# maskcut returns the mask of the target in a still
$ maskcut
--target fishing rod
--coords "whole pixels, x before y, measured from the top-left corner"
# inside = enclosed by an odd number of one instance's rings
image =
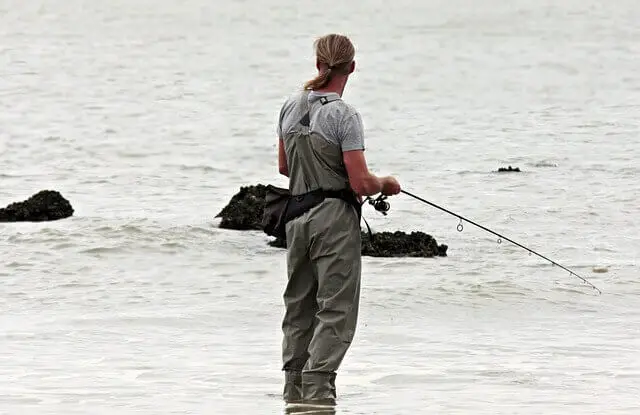
[[[473,221],[455,213],[449,210],[404,190],[400,190],[400,192],[405,194],[420,201],[443,211],[460,219],[460,222],[457,226],[457,231],[462,232],[463,228],[463,221],[470,223],[486,231],[498,236],[498,243],[501,243],[503,239],[508,241],[526,250],[531,255],[532,253],[567,271],[572,275],[578,278],[598,292],[599,294],[603,294],[597,287],[583,277],[579,275],[575,272],[537,252],[494,231],[476,223]],[[375,209],[382,212],[385,216],[390,207],[389,203],[385,200],[387,196],[381,195],[376,199],[370,199],[370,204],[374,206]]]

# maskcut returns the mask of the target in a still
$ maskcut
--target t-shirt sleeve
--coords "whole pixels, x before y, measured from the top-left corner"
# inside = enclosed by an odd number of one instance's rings
[[[362,120],[360,114],[357,112],[344,119],[340,126],[340,134],[342,151],[360,150],[364,150],[364,130]]]
[[[282,130],[282,125],[285,105],[283,104],[281,107],[278,118],[276,129],[277,138],[280,139],[283,137]]]

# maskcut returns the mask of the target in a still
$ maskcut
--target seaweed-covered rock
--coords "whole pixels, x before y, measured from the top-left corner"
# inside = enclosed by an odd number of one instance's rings
[[[400,231],[388,232],[373,233],[371,237],[368,233],[362,232],[362,256],[379,257],[446,257],[448,246],[443,244],[439,245],[432,236],[422,232],[416,231],[409,234]],[[286,248],[286,240],[277,238],[268,243],[271,247]]]
[[[362,255],[376,257],[427,257],[446,256],[447,245],[438,245],[437,241],[430,235],[417,231],[412,232],[409,234],[399,231],[394,232],[387,232],[373,233],[373,239],[363,235],[362,244]]]
[[[220,228],[240,230],[262,230],[261,225],[267,187],[261,184],[241,187],[239,192],[234,195],[228,205],[227,205],[215,216],[221,218]]]
[[[519,167],[517,167],[513,168],[513,167],[509,165],[507,168],[503,167],[498,168],[498,172],[519,172],[521,171]]]
[[[51,190],[42,190],[35,194],[25,201],[12,203],[5,208],[0,209],[0,222],[14,222],[29,221],[34,222],[58,220],[72,216],[74,211],[69,201],[62,196],[59,192]]]

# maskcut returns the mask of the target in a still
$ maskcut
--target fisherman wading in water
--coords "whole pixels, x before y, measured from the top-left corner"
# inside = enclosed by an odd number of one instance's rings
[[[348,79],[355,69],[354,46],[346,36],[329,34],[315,41],[317,77],[307,82],[303,90],[288,99],[281,108],[278,126],[279,144],[279,172],[289,178],[290,203],[305,212],[286,223],[288,281],[284,293],[285,313],[282,324],[283,335],[282,354],[285,379],[283,397],[286,402],[313,405],[336,405],[336,373],[354,337],[359,309],[361,262],[360,198],[377,194],[394,195],[400,192],[400,185],[394,177],[377,177],[368,170],[364,154],[364,136],[361,115],[341,98]]]

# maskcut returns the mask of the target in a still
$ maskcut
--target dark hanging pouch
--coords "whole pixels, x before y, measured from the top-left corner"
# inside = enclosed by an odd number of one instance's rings
[[[264,208],[263,212],[262,225],[263,230],[267,235],[279,238],[285,239],[286,235],[285,226],[286,222],[285,217],[290,200],[290,193],[288,189],[278,187],[271,185],[267,185]]]
[[[265,204],[263,213],[262,226],[264,231],[267,235],[279,238],[286,239],[286,223],[291,220],[301,216],[324,201],[325,197],[324,192],[320,189],[299,195],[292,196],[288,189],[276,187],[272,185],[268,185],[265,197]]]
[[[361,217],[361,206],[353,192],[348,190],[330,191],[326,191],[322,189],[318,189],[299,195],[292,196],[288,189],[280,188],[272,185],[268,185],[265,197],[265,204],[263,214],[262,225],[264,232],[268,235],[283,239],[286,239],[286,223],[302,215],[323,202],[327,198],[338,198],[344,200],[355,207],[359,220]]]

